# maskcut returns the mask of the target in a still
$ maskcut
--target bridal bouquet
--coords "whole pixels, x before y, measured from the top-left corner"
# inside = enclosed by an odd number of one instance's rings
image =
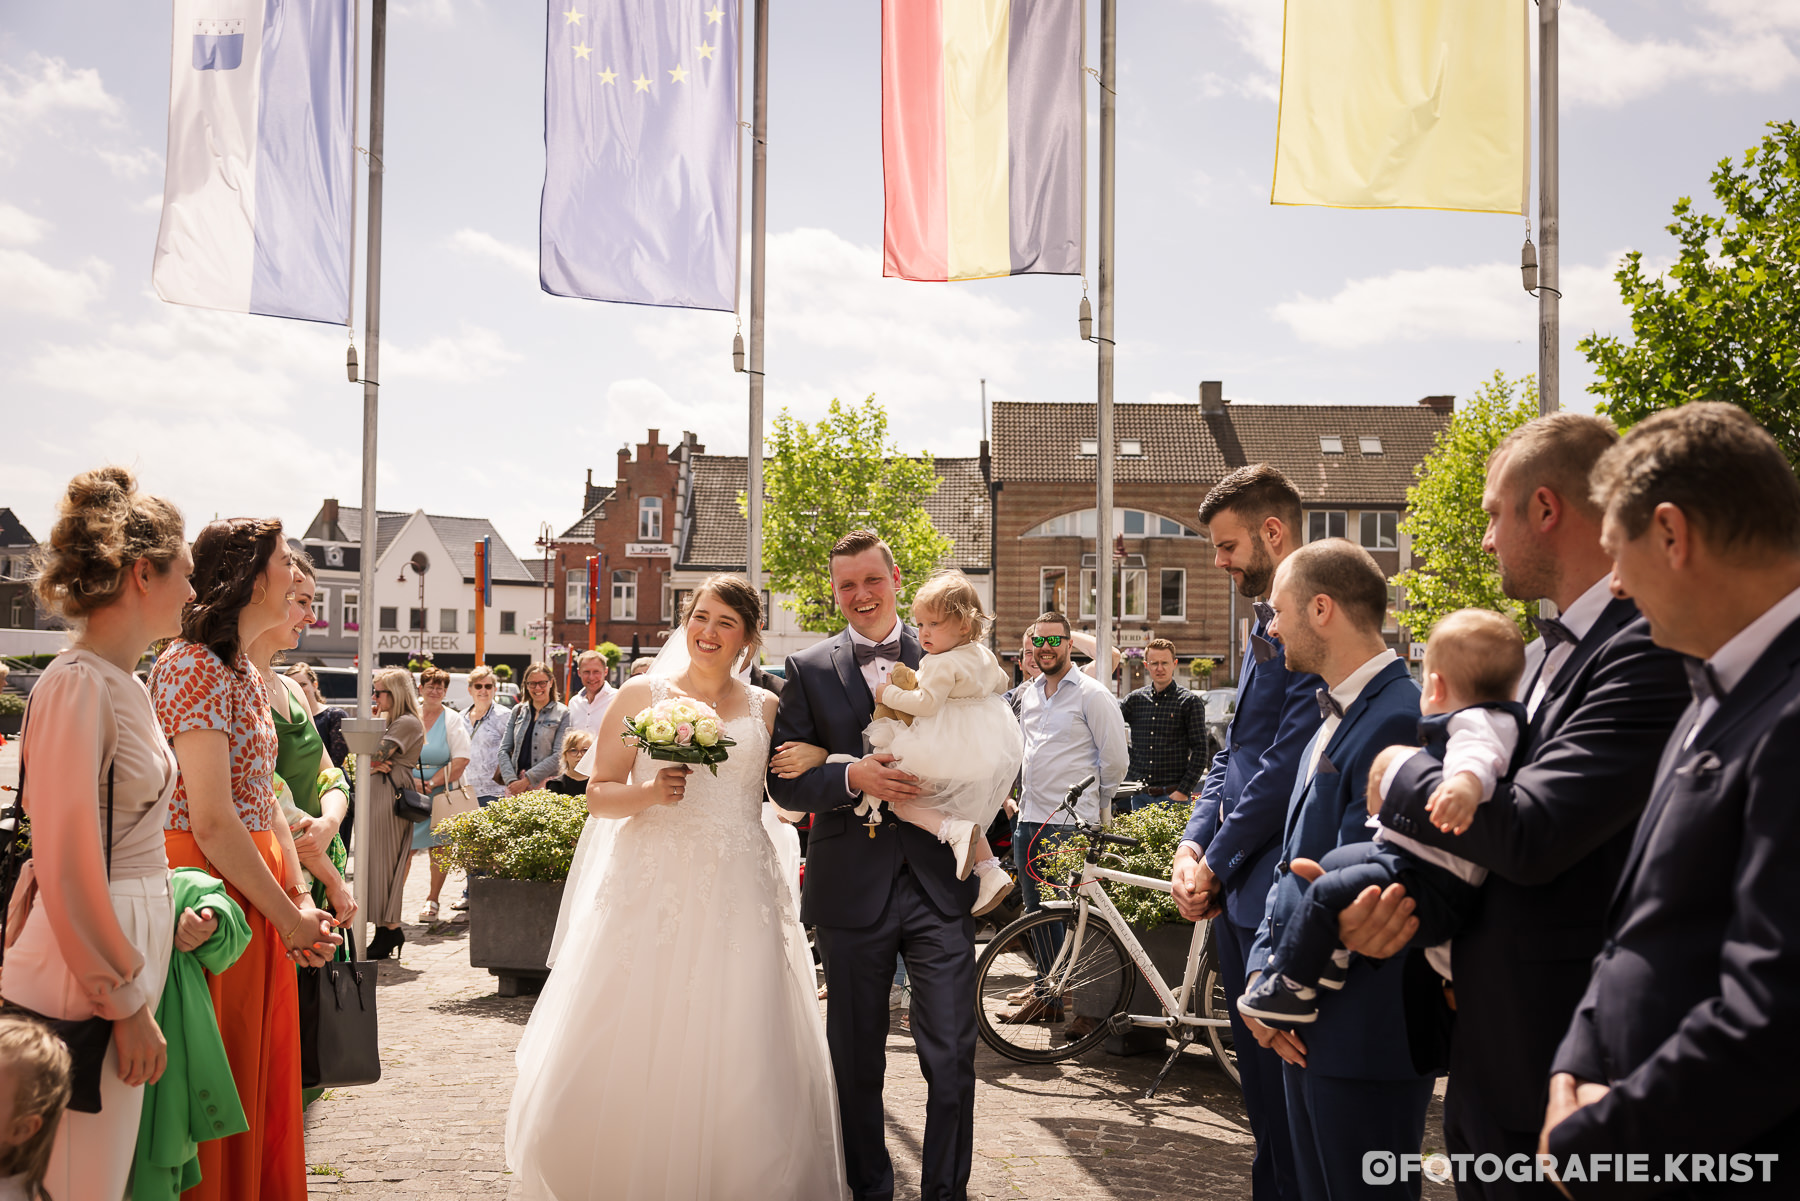
[[[677,697],[661,701],[626,720],[627,731],[621,738],[628,745],[645,752],[654,760],[705,766],[716,776],[718,764],[728,759],[728,749],[736,743],[724,734],[721,721],[711,708],[695,700]]]

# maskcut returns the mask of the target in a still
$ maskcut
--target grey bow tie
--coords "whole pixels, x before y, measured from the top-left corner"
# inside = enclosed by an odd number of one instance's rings
[[[886,643],[872,644],[853,642],[855,658],[859,666],[864,666],[879,658],[897,662],[900,656],[900,643],[897,639]]]
[[[1275,620],[1275,612],[1271,604],[1263,601],[1254,601],[1252,607],[1258,621],[1266,627]]]
[[[1341,719],[1345,713],[1341,704],[1333,697],[1328,689],[1321,687],[1316,690],[1316,696],[1322,720],[1327,720],[1334,716]]]
[[[1564,622],[1556,618],[1545,618],[1532,614],[1529,619],[1546,644],[1545,649],[1546,653],[1553,651],[1561,644],[1576,645],[1580,640]]]
[[[1251,647],[1254,662],[1259,664],[1267,662],[1275,658],[1279,654],[1277,644],[1272,640],[1254,633],[1251,636]]]
[[[1725,694],[1720,684],[1715,670],[1709,662],[1693,658],[1685,658],[1684,664],[1691,690],[1696,701],[1703,702],[1708,699],[1721,703]]]

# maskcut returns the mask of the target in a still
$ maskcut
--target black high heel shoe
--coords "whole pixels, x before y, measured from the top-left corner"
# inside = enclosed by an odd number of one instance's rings
[[[370,960],[391,958],[394,952],[402,948],[405,942],[405,935],[403,927],[378,927],[377,933],[368,945],[365,957]]]

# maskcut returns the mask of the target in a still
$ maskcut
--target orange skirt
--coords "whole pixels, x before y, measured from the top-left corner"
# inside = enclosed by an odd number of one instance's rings
[[[240,958],[225,973],[207,979],[225,1048],[250,1128],[242,1134],[198,1144],[202,1182],[182,1194],[184,1201],[305,1201],[307,1190],[301,1094],[300,1044],[296,974],[275,928],[228,881],[227,892],[245,912],[253,937]],[[164,838],[171,868],[196,867],[223,878],[206,860],[190,831],[167,830]],[[283,854],[278,838],[271,830],[250,832],[276,881],[283,879]]]

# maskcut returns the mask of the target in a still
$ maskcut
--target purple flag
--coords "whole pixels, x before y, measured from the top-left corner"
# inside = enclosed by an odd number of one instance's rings
[[[738,122],[739,21],[737,0],[549,0],[545,100],[546,172],[540,219],[540,273],[542,289],[552,294],[607,301],[734,311],[737,294],[740,172]]]

